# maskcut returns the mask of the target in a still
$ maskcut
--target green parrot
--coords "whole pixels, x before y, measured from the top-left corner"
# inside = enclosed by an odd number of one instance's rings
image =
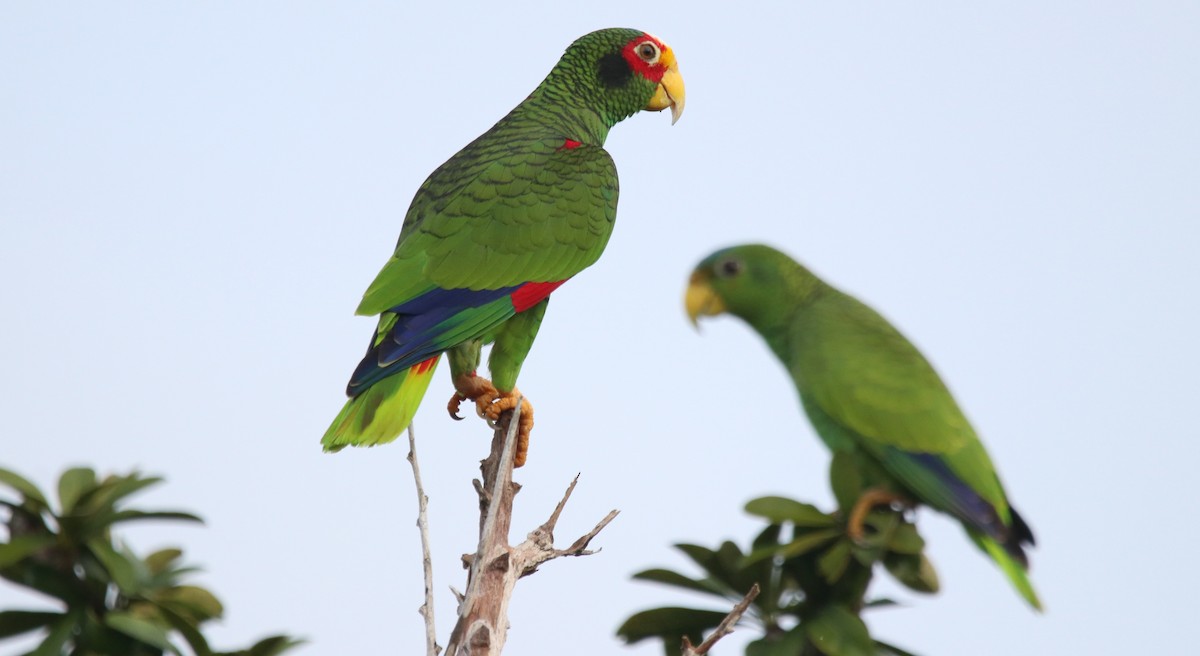
[[[1027,575],[1028,561],[1022,546],[1035,544],[1031,529],[1011,505],[987,451],[940,377],[918,349],[875,310],[828,284],[782,252],[763,245],[743,245],[720,250],[703,259],[692,273],[685,299],[686,311],[694,324],[700,316],[728,313],[741,318],[760,334],[791,375],[806,414],[823,441],[833,452],[853,459],[869,484],[848,518],[848,533],[861,540],[863,519],[874,504],[919,501],[958,519],[971,539],[996,562],[1022,596],[1038,611],[1042,607]]]
[[[408,426],[429,384],[442,353],[447,353],[456,392],[447,407],[454,418],[461,401],[474,400],[479,414],[495,422],[503,411],[516,407],[518,374],[538,331],[551,292],[599,258],[611,235],[618,201],[618,179],[613,159],[602,147],[612,126],[641,110],[671,110],[673,124],[684,111],[685,91],[673,51],[656,37],[633,29],[603,29],[583,36],[571,44],[541,84],[501,120],[442,164],[422,183],[409,207],[394,252],[365,292],[356,314],[380,317],[366,353],[347,385],[348,400],[321,439],[325,451],[337,451],[348,445],[371,446],[392,441]],[[532,407],[522,404],[516,462],[523,465],[532,423]],[[476,374],[483,344],[494,344],[489,359],[490,381]]]

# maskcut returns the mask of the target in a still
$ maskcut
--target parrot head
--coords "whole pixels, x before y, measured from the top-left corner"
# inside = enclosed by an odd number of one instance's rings
[[[685,90],[673,50],[654,36],[632,29],[610,28],[596,31],[583,36],[570,45],[548,79],[563,79],[562,87],[569,90],[611,122],[615,123],[641,110],[660,111],[670,108],[673,124],[681,117],[685,103]]]
[[[810,272],[787,255],[769,246],[750,244],[721,249],[704,258],[696,267],[691,275],[685,297],[685,307],[692,324],[698,326],[698,317],[728,313],[738,317],[757,327],[797,306],[797,302],[807,298],[817,284],[817,279]]]

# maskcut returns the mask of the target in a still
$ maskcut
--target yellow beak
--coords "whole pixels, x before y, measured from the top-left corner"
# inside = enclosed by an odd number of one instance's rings
[[[685,306],[689,319],[693,325],[698,328],[698,316],[714,316],[724,313],[727,309],[722,299],[718,297],[708,281],[693,273],[685,295]]]
[[[677,62],[672,50],[668,47],[664,47],[660,57],[660,62],[667,67],[653,97],[645,108],[646,110],[659,111],[671,107],[672,125],[676,123],[682,114],[685,106],[685,89],[683,80],[678,70]]]

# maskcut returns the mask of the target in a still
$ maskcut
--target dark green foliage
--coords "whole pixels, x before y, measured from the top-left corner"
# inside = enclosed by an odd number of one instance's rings
[[[210,591],[181,581],[196,568],[181,565],[182,551],[176,548],[159,549],[143,558],[112,537],[112,526],[133,520],[164,519],[201,522],[194,514],[175,511],[145,511],[123,508],[125,498],[162,480],[158,477],[144,477],[135,472],[125,476],[111,475],[100,481],[90,468],[73,468],[63,473],[58,482],[58,508],[32,483],[13,472],[0,468],[0,507],[7,509],[7,541],[0,544],[0,577],[46,595],[63,604],[62,611],[0,610],[0,639],[40,630],[47,635],[28,656],[155,656],[186,653],[177,644],[182,640],[195,656],[276,656],[301,642],[287,636],[270,636],[244,651],[214,652],[200,631],[202,624],[221,617],[224,607]]]
[[[675,546],[703,569],[703,578],[693,578],[667,569],[651,569],[633,575],[637,578],[722,598],[716,609],[658,608],[634,614],[616,632],[629,644],[649,638],[662,638],[666,655],[678,655],[683,635],[698,645],[703,635],[717,626],[731,607],[757,582],[762,591],[742,619],[742,624],[755,624],[763,636],[747,646],[746,656],[911,656],[909,652],[873,639],[859,615],[864,609],[894,605],[889,599],[867,600],[866,593],[877,563],[883,565],[900,583],[919,592],[935,592],[939,586],[935,572],[923,553],[924,541],[901,512],[885,508],[872,512],[865,523],[867,533],[859,544],[847,538],[843,512],[825,513],[811,505],[780,497],[764,497],[748,502],[747,511],[770,522],[744,551],[728,540],[716,549],[683,543]],[[852,482],[835,493],[852,503],[860,491]]]

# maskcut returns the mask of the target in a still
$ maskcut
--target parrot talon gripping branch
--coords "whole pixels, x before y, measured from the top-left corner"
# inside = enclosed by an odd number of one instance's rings
[[[552,292],[601,257],[616,218],[618,183],[614,162],[603,146],[611,127],[640,111],[670,110],[673,124],[682,115],[686,95],[673,50],[657,38],[641,31],[615,28],[592,32],[574,41],[538,87],[497,123],[438,167],[418,189],[406,213],[395,250],[364,294],[356,314],[379,317],[367,350],[347,385],[348,400],[321,439],[324,450],[334,452],[348,446],[371,446],[394,441],[411,421],[443,354],[447,355],[456,392],[446,408],[455,419],[462,400],[475,400],[478,412],[493,423],[517,404],[516,378],[536,336]],[[517,465],[523,463],[533,422],[532,406],[522,400]],[[489,380],[474,375],[484,345],[490,343]],[[459,383],[469,374],[469,390]]]
[[[865,489],[855,503],[847,520],[846,534],[856,543],[863,544],[865,535],[865,522],[869,513],[877,506],[892,506],[912,507],[912,502],[902,495],[880,488]]]
[[[873,309],[828,284],[783,253],[763,245],[741,245],[717,251],[700,262],[692,273],[684,300],[689,319],[728,313],[740,318],[760,334],[791,375],[803,407],[818,435],[834,453],[850,458],[867,487],[848,519],[848,530],[862,539],[862,521],[873,505],[911,499],[948,514],[960,522],[971,540],[998,565],[1021,596],[1038,611],[1042,605],[1027,575],[1028,563],[1024,548],[1035,543],[1032,531],[1010,503],[987,451],[936,371],[910,341]]]

